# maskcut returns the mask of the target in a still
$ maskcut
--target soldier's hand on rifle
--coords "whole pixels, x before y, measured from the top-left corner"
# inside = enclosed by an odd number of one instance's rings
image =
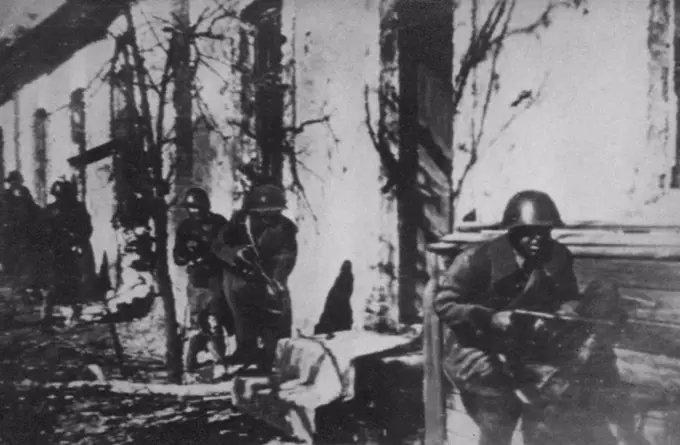
[[[253,246],[246,246],[238,251],[237,256],[238,260],[242,262],[247,264],[251,264],[255,262],[257,258],[257,254]]]
[[[576,307],[579,303],[576,301],[570,301],[561,305],[560,309],[557,311],[557,315],[564,316],[570,316],[574,317],[578,315],[576,311]]]
[[[512,311],[501,311],[493,314],[491,319],[491,323],[492,327],[502,332],[508,331],[511,326],[512,320]]]
[[[285,289],[281,284],[274,280],[272,280],[272,282],[267,285],[267,290],[268,292],[271,297],[277,297],[286,290]]]
[[[189,251],[189,252],[194,253],[198,250],[198,247],[199,243],[195,240],[189,240],[188,242],[187,240],[186,246]]]
[[[198,256],[197,257],[191,260],[190,263],[191,265],[195,266],[199,265],[205,261],[204,257]]]

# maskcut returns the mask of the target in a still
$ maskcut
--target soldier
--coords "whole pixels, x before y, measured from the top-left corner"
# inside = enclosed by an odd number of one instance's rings
[[[183,359],[187,382],[195,380],[198,352],[207,346],[215,361],[214,374],[215,379],[223,377],[226,371],[224,366],[225,342],[223,328],[230,330],[229,316],[226,302],[221,294],[221,267],[217,259],[210,250],[211,242],[218,232],[227,222],[226,218],[211,211],[211,204],[207,193],[199,188],[191,188],[186,193],[183,204],[190,216],[178,226],[173,254],[174,260],[178,266],[187,266],[189,281],[187,288],[188,309],[190,317]]]
[[[0,218],[2,218],[0,238],[3,244],[1,249],[3,270],[12,279],[20,279],[23,271],[21,267],[26,265],[26,253],[34,246],[33,235],[41,210],[32,197],[30,192],[24,185],[24,180],[20,171],[11,171],[6,179],[9,188],[2,194]]]
[[[74,184],[64,179],[60,179],[53,184],[50,191],[55,200],[46,207],[46,224],[50,231],[48,239],[52,262],[49,275],[50,289],[43,305],[43,321],[49,324],[53,306],[57,300],[69,302],[73,310],[71,322],[77,320],[81,313],[81,303],[86,290],[85,286],[91,284],[94,276],[94,264],[92,248],[90,241],[93,231],[91,217],[84,203],[78,201],[77,190]]]
[[[237,350],[230,358],[231,362],[243,364],[243,372],[252,364],[259,365],[260,371],[267,372],[271,369],[277,340],[291,335],[292,323],[290,303],[287,288],[287,280],[295,265],[297,257],[296,225],[281,213],[287,206],[284,191],[275,185],[263,185],[253,189],[246,198],[242,209],[234,214],[230,223],[220,234],[213,245],[213,251],[226,265],[224,288],[234,319],[237,343]],[[258,336],[263,340],[264,350],[258,349]]]
[[[479,445],[510,445],[513,432],[521,416],[525,443],[529,445],[543,443],[541,411],[523,409],[520,399],[515,395],[512,379],[506,374],[495,348],[510,329],[513,309],[528,309],[541,312],[573,314],[580,297],[571,254],[566,247],[552,239],[550,230],[563,224],[556,205],[547,194],[537,191],[522,191],[511,198],[504,212],[502,224],[507,233],[461,253],[441,277],[433,308],[451,332],[443,360],[444,374],[460,391],[465,409],[480,428]]]

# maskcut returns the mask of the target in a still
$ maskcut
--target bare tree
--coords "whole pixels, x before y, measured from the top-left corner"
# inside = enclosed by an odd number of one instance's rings
[[[462,165],[457,167],[461,173],[452,181],[450,192],[451,204],[454,209],[469,175],[479,160],[481,148],[491,148],[500,136],[488,137],[485,131],[488,113],[492,106],[503,106],[494,102],[494,95],[498,90],[500,75],[497,69],[498,60],[506,41],[514,36],[523,35],[537,36],[540,31],[550,26],[555,11],[560,8],[579,8],[584,6],[584,0],[551,0],[532,22],[519,28],[510,27],[517,7],[517,0],[495,0],[484,14],[480,13],[483,1],[473,0],[470,5],[469,22],[472,26],[468,47],[456,49],[460,55],[452,80],[452,119],[456,119],[461,107],[461,103],[468,94],[472,95],[474,111],[469,136],[456,136],[455,151],[465,154]],[[386,193],[392,191],[408,169],[404,164],[411,159],[400,159],[389,146],[397,142],[389,121],[389,114],[398,113],[398,93],[388,82],[379,88],[378,97],[384,112],[376,128],[372,123],[369,102],[370,88],[366,88],[366,100],[367,126],[377,152],[383,165],[386,181],[382,191]],[[501,127],[501,132],[506,130],[522,112],[534,104],[538,98],[543,85],[537,85],[535,90],[518,91],[517,99],[508,105],[516,111]],[[461,7],[454,4],[454,8]]]
[[[174,20],[152,19],[143,14],[141,20],[129,10],[124,13],[124,30],[114,37],[117,43],[109,72],[115,92],[124,104],[113,111],[113,131],[121,142],[115,165],[117,209],[113,224],[127,235],[128,243],[122,249],[138,256],[133,265],[137,270],[150,273],[163,301],[166,339],[166,359],[172,381],[181,378],[181,341],[169,262],[169,230],[172,225],[170,214],[180,189],[177,179],[190,180],[192,168],[188,152],[193,149],[194,132],[199,125],[221,135],[226,143],[232,138],[223,131],[227,125],[240,131],[242,136],[256,141],[256,156],[250,160],[234,158],[238,179],[246,188],[266,182],[275,182],[287,187],[305,199],[304,188],[297,169],[304,168],[294,147],[294,138],[309,125],[328,122],[329,117],[325,116],[288,126],[283,125],[283,115],[279,115],[275,139],[262,141],[257,130],[253,130],[247,114],[237,122],[216,118],[202,94],[201,70],[217,75],[226,90],[233,79],[224,75],[226,71],[238,71],[245,80],[252,96],[272,97],[291,90],[291,85],[285,84],[283,74],[284,66],[274,66],[266,72],[256,73],[241,60],[238,52],[223,61],[205,51],[205,42],[214,41],[234,46],[234,36],[219,31],[228,20],[249,32],[256,32],[259,25],[244,21],[236,8],[216,0],[214,6],[204,9],[193,23],[187,23],[187,17],[174,16]],[[148,313],[153,295],[138,305],[137,318]],[[280,13],[274,9],[263,18],[280,26]],[[282,169],[287,165],[290,171],[291,184],[282,184]],[[153,35],[153,45],[140,37],[141,32]]]

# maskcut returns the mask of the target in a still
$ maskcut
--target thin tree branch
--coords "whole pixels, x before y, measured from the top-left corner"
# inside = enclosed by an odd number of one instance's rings
[[[139,84],[142,118],[142,123],[144,131],[144,136],[151,150],[154,146],[154,139],[151,124],[152,119],[148,94],[148,89],[146,80],[147,78],[144,59],[141,55],[137,41],[132,14],[130,8],[126,8],[124,15],[128,27],[129,39],[128,45],[130,45],[134,62],[134,68],[137,74]],[[160,166],[154,165],[153,169],[156,173],[155,177],[160,177],[159,172]],[[163,101],[162,97],[158,100]]]
[[[478,150],[483,134],[494,90],[495,83],[498,76],[497,67],[499,57],[502,45],[496,45],[490,50],[493,52],[488,82],[479,125],[479,129],[476,135],[473,133],[474,140],[473,143],[473,149]],[[501,31],[501,35],[507,35],[508,28],[516,5],[516,0],[510,0],[510,6]]]
[[[297,125],[293,127],[284,127],[282,130],[287,133],[294,135],[302,134],[307,126],[322,123],[326,123],[330,121],[330,116],[328,115],[320,118],[311,119],[304,121]]]
[[[369,87],[365,85],[364,92],[365,124],[375,149],[377,150],[379,156],[387,177],[387,183],[383,188],[392,186],[397,180],[400,168],[397,160],[381,136],[377,134],[371,122],[371,113],[369,99]]]

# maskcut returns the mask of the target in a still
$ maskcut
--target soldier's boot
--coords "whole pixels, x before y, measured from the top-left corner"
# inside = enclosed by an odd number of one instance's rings
[[[213,356],[214,362],[213,377],[216,379],[222,379],[227,373],[225,357],[226,350],[226,346],[223,329],[216,317],[211,315],[208,319],[209,329],[207,347],[209,353]]]
[[[278,331],[274,329],[265,329],[262,336],[263,345],[258,366],[260,370],[265,373],[270,373],[272,371],[276,355],[276,350],[279,338]]]
[[[213,379],[220,379],[224,378],[227,372],[226,364],[224,358],[224,349],[223,341],[221,342],[217,339],[211,339],[208,343],[208,349],[211,354],[214,358],[215,362],[213,370]]]
[[[185,372],[185,383],[191,383],[195,382],[196,378],[195,374],[197,369],[197,356],[199,351],[203,348],[205,341],[205,337],[199,330],[190,330],[188,333],[188,337],[186,341],[183,356],[183,364]]]

